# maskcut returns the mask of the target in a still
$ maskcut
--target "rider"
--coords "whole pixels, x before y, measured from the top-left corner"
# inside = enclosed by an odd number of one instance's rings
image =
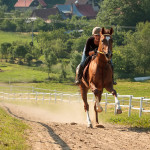
[[[97,53],[98,45],[99,47],[100,36],[100,32],[101,28],[99,27],[95,27],[94,29],[93,27],[92,34],[94,36],[92,36],[88,39],[84,48],[84,49],[81,61],[79,65],[79,67],[77,71],[77,77],[75,83],[76,84],[78,85],[78,83],[79,85],[82,78],[84,67],[86,66],[87,62],[86,60],[91,56]],[[111,60],[111,65],[113,71],[113,67],[112,62]],[[113,79],[113,84],[117,84],[114,81]]]

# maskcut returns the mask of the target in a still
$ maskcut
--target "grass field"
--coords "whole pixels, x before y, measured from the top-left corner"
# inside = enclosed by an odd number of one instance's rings
[[[146,130],[150,130],[150,114],[148,113],[143,113],[142,117],[139,118],[139,111],[136,110],[132,111],[131,115],[132,116],[128,117],[128,109],[126,108],[122,108],[123,112],[123,113],[118,115],[114,115],[114,108],[109,108],[109,111],[107,113],[103,112],[100,114],[99,115],[99,119],[104,122],[107,122],[115,124],[126,125],[131,129],[137,129],[137,128],[145,131]]]
[[[22,33],[10,32],[6,32],[0,31],[0,46],[3,42],[7,42],[12,43],[14,41],[19,41],[28,42],[28,43],[32,41],[32,38],[31,33]]]
[[[16,119],[9,116],[4,110],[0,108],[0,149],[3,150],[24,150],[28,148],[27,144],[26,143],[25,130],[29,128],[28,126],[19,120]]]
[[[40,71],[37,70],[32,67],[17,65],[18,64],[1,63],[0,65],[0,69],[4,70],[2,71],[4,72],[0,72],[0,82],[3,83],[11,83],[16,85],[29,86],[39,88],[54,90],[71,93],[74,93],[79,92],[79,88],[72,82],[69,82],[65,81],[62,83],[58,83],[59,75],[60,74],[52,73],[50,75],[52,79],[51,81],[47,81],[48,75],[46,72]],[[143,82],[134,82],[123,80],[117,80],[117,82],[118,84],[114,86],[115,90],[121,95],[131,95],[141,97],[146,97],[150,98],[150,80]],[[108,91],[104,90],[104,93]]]
[[[19,41],[21,41],[25,43],[30,43],[32,40],[32,33],[30,32],[26,33],[25,31],[25,33],[21,32],[16,33],[18,32],[4,32],[0,30],[0,45],[5,42],[11,43]],[[35,47],[37,44],[37,40],[34,38],[33,37],[34,43]]]

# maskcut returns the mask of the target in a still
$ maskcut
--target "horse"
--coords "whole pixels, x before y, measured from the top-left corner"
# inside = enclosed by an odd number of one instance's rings
[[[100,39],[98,48],[97,53],[95,59],[92,59],[90,63],[89,64],[86,81],[86,83],[83,77],[82,78],[81,82],[79,85],[81,94],[84,104],[84,108],[87,115],[87,119],[88,127],[91,128],[93,127],[91,121],[89,114],[89,105],[87,101],[87,93],[89,89],[91,89],[95,96],[95,100],[94,107],[96,127],[99,127],[98,114],[98,112],[102,112],[104,110],[103,109],[100,104],[101,98],[103,91],[104,88],[109,92],[115,97],[115,102],[116,106],[117,114],[121,114],[122,112],[120,105],[120,103],[117,97],[117,93],[115,89],[113,88],[112,69],[110,63],[112,56],[112,47],[113,39],[112,41],[113,28],[109,29],[106,29],[103,27],[100,32]]]

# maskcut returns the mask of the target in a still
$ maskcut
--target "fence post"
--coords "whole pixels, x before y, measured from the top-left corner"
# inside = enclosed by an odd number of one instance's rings
[[[20,93],[20,97],[21,103],[23,101],[22,98],[22,93]]]
[[[142,107],[143,97],[141,97],[140,102],[140,106],[139,117],[141,117],[142,113]]]
[[[56,89],[55,91],[55,104],[56,102]]]
[[[131,106],[132,100],[132,96],[130,94],[129,103],[129,108],[128,117],[132,116],[131,115]]]
[[[3,90],[3,101],[5,96],[4,97],[5,94]]]
[[[51,92],[50,94],[49,97],[50,95],[49,99],[49,103],[50,105],[51,97]]]
[[[71,95],[69,93],[69,104],[71,100]]]
[[[37,102],[37,98],[38,100],[37,95],[37,91],[36,94],[36,104]]]
[[[61,95],[61,102],[63,102],[63,92]]]
[[[28,100],[30,99],[29,96],[30,98],[29,94],[29,90],[28,93]]]
[[[34,93],[34,87],[32,85],[32,93]]]
[[[43,94],[43,99],[42,103],[44,103],[44,91]]]
[[[15,91],[14,94],[14,101],[16,99],[15,95]]]
[[[107,93],[105,93],[105,114],[107,111]]]

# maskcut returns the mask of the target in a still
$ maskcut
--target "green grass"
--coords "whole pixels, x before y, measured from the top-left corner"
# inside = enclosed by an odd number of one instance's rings
[[[50,77],[53,79],[49,82],[48,79],[47,81],[48,75],[46,72],[35,69],[37,68],[25,66],[15,64],[11,64],[3,62],[3,63],[0,64],[0,68],[4,71],[2,72],[0,72],[0,82],[7,83],[11,82],[12,83],[17,84],[25,86],[33,86],[37,88],[40,88],[54,90],[71,93],[74,93],[79,92],[79,87],[74,85],[74,83],[69,81],[65,81],[62,83],[58,83],[59,78],[60,74],[56,73],[50,73]],[[143,82],[134,82],[123,80],[118,80],[117,82],[118,84],[114,86],[114,89],[121,95],[132,95],[138,97],[145,97],[150,98],[150,91],[149,93],[150,87],[150,80]],[[108,91],[104,90],[104,93]]]
[[[131,111],[131,115],[132,116],[128,117],[128,110],[126,108],[122,108],[123,112],[123,113],[118,115],[114,115],[114,108],[109,108],[107,113],[103,112],[99,114],[99,119],[104,122],[108,122],[114,124],[125,125],[132,129],[137,129],[150,130],[150,114],[148,113],[142,113],[142,115],[143,116],[139,117],[139,111],[135,110],[133,110]]]
[[[28,126],[15,118],[9,116],[4,110],[0,108],[0,149],[3,150],[18,150],[16,149],[20,150],[24,150],[28,148],[27,144],[26,143],[25,130],[29,128]]]
[[[48,74],[45,72],[40,71],[36,70],[33,69],[35,68],[24,66],[13,64],[5,63],[5,65],[0,65],[0,68],[4,71],[0,73],[0,82],[8,83],[11,82],[11,83],[16,82],[16,83],[19,82],[28,82],[26,83],[35,82],[41,82],[45,81],[48,77]],[[52,73],[51,75],[53,75]]]
[[[149,97],[150,99],[150,91],[149,93],[150,89],[150,80],[143,82],[134,82],[124,81],[118,80],[117,83],[119,83],[115,86],[114,87],[115,90],[121,95],[132,95],[138,97]]]
[[[31,33],[20,33],[10,32],[6,32],[0,31],[0,45],[5,42],[7,41],[7,42],[11,43],[15,41],[20,41],[27,42],[28,43],[32,41],[32,38]]]

